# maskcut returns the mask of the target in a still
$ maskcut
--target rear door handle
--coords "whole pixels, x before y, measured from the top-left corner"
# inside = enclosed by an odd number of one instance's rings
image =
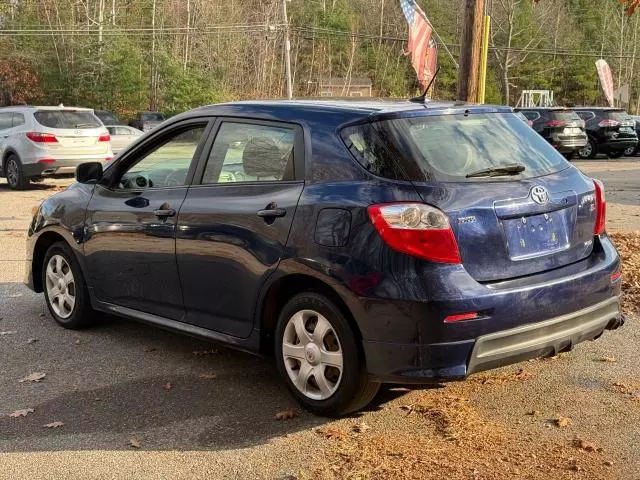
[[[155,216],[163,218],[164,217],[171,217],[176,215],[176,211],[173,209],[158,209],[153,212]]]
[[[258,216],[263,218],[267,218],[284,217],[286,214],[286,209],[282,208],[273,208],[271,209],[267,209],[259,210],[257,213]]]

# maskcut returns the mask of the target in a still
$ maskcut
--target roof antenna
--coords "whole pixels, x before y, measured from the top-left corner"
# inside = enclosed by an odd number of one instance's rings
[[[409,100],[412,102],[422,103],[426,102],[427,97],[426,96],[433,84],[440,70],[441,66],[438,66],[435,72],[425,90],[421,96],[414,97]]]

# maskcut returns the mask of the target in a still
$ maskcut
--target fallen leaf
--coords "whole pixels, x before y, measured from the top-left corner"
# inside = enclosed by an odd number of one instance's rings
[[[35,409],[31,408],[27,408],[25,409],[17,410],[8,415],[11,417],[15,417],[13,418],[22,417],[26,417],[29,413],[33,413]]]
[[[143,348],[143,352],[147,352],[145,353],[156,351],[157,349],[157,348],[152,346],[148,346]]]
[[[81,340],[80,339],[76,339],[74,343],[75,345],[79,345],[81,342]]]
[[[572,423],[570,418],[561,416],[558,416],[554,421],[555,425],[559,427],[566,427],[570,425]]]
[[[613,464],[613,462],[608,460],[606,461],[605,461],[602,463],[606,466],[612,466]]]
[[[594,360],[598,362],[609,363],[616,363],[617,361],[618,360],[614,357],[602,357]]]
[[[362,421],[361,423],[352,426],[351,428],[354,432],[359,433],[363,433],[371,429],[371,427]]]
[[[45,373],[38,372],[34,372],[19,380],[19,383],[28,382],[39,382],[46,377]]]
[[[43,425],[44,428],[56,428],[61,427],[65,425],[63,422],[58,421],[54,421],[54,422],[47,424]]]
[[[171,383],[167,382],[167,383],[163,385],[163,388],[168,391],[172,389],[173,387],[173,385]]]
[[[540,411],[536,410],[530,410],[532,411],[528,411],[526,414],[531,416],[535,416],[540,414]]]
[[[203,373],[199,375],[200,380],[201,379],[208,380],[216,379],[217,375],[214,373]]]
[[[9,298],[17,298],[22,296],[22,294],[20,293],[16,294],[9,295]]]
[[[15,334],[18,332],[16,331],[0,331],[0,336],[11,335]]]
[[[40,313],[39,316],[40,317],[42,318],[45,317],[45,313]]]
[[[286,420],[291,419],[297,416],[297,412],[292,408],[289,408],[289,409],[276,413],[275,418],[277,420]]]
[[[132,438],[129,443],[132,448],[140,449],[141,445],[138,439],[134,438]]]
[[[194,354],[192,355],[198,356],[211,355],[218,354],[219,352],[217,349],[213,348],[214,349],[204,350],[196,350],[192,352]]]
[[[39,340],[36,338],[29,338],[26,343],[29,344],[31,344],[36,342]]]
[[[402,411],[403,410],[407,411],[407,416],[413,412],[414,410],[413,406],[409,405],[403,405],[399,407]]]
[[[335,439],[342,440],[347,438],[347,433],[342,430],[329,427],[324,427],[315,431],[319,434],[329,439]]]
[[[586,441],[581,439],[575,439],[574,443],[576,447],[589,452],[593,452],[596,451],[596,446],[591,442]]]

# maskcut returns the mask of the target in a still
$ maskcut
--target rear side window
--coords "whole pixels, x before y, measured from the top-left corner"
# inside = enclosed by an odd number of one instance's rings
[[[538,112],[532,111],[523,111],[522,113],[528,120],[535,121],[540,118],[540,114]]]
[[[6,112],[8,113],[0,113],[0,130],[5,130],[11,128],[12,128],[12,113]]]
[[[48,128],[69,129],[85,129],[102,127],[102,123],[90,112],[86,111],[60,110],[41,110],[34,113],[34,117],[39,124]]]
[[[568,163],[540,136],[512,113],[491,113],[485,114],[424,116],[403,118],[376,122],[376,126],[390,142],[396,146],[403,158],[414,162],[421,174],[416,180],[457,181],[469,182],[483,180],[478,178],[467,178],[466,175],[489,168],[520,164],[526,168],[520,174],[508,177],[497,177],[498,180],[517,180],[550,174],[568,167]]]
[[[19,113],[14,113],[13,116],[13,127],[15,127],[20,126],[25,124],[25,118],[23,114]]]
[[[375,175],[386,178],[399,180],[405,178],[399,164],[381,138],[377,130],[370,124],[364,124],[344,128],[340,134],[345,144],[355,158],[366,170]]]

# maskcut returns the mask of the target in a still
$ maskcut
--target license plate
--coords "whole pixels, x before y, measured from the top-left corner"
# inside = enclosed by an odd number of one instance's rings
[[[630,133],[634,130],[633,129],[632,127],[624,126],[620,128],[620,132],[629,133]]]
[[[533,215],[504,221],[504,225],[508,249],[511,259],[515,260],[547,254],[566,249],[569,245],[567,223],[564,211],[560,210],[545,214]]]

